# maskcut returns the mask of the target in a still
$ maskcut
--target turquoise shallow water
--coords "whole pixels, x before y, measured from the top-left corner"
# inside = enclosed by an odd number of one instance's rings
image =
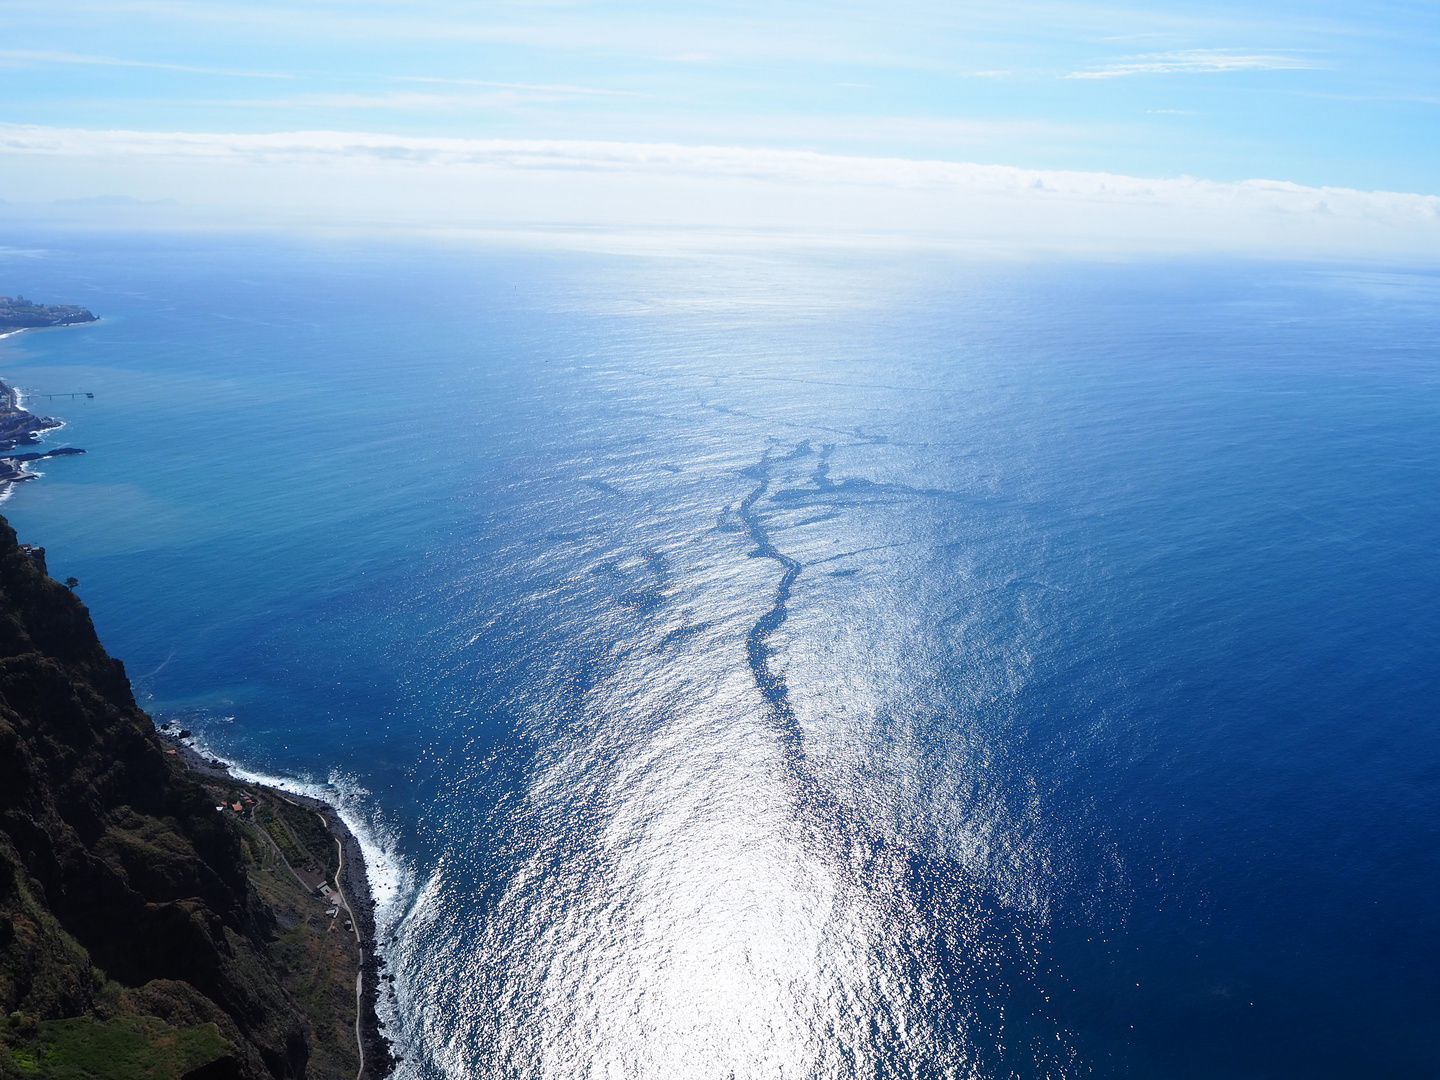
[[[418,1076],[1432,1076],[1436,1070],[1437,694],[1437,277],[1416,271],[1213,263],[971,265],[936,258],[789,254],[647,257],[70,235],[14,239],[0,264],[0,291],[92,306],[102,323],[0,340],[0,378],[37,391],[91,390],[95,400],[54,405],[68,426],[48,438],[90,453],[48,463],[2,510],[80,591],[153,714],[192,726],[212,748],[261,772],[332,782],[384,854],[396,987],[391,1026]]]

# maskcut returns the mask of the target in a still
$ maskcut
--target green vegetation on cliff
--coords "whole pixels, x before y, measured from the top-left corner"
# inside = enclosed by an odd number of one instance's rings
[[[358,947],[312,890],[319,879],[301,881],[308,868],[330,869],[316,816],[262,788],[233,784],[251,797],[246,814],[217,810],[217,798],[165,748],[148,716],[136,706],[122,665],[104,653],[79,597],[45,574],[43,551],[20,548],[9,525],[0,517],[0,1078],[83,1077],[212,1080],[354,1076],[358,1063],[353,1036]],[[296,821],[289,837],[311,857],[292,874],[253,812],[257,810]]]
[[[65,1080],[88,1080],[94,1076],[123,1080],[157,1080],[172,1076],[194,1075],[205,1066],[209,1068],[200,1074],[219,1078],[234,1071],[227,1060],[232,1046],[221,1034],[217,1025],[212,1023],[177,1028],[153,1017],[117,1016],[103,1022],[89,1017],[41,1022],[23,1033],[17,1020],[9,1035],[12,1063],[20,1075]]]

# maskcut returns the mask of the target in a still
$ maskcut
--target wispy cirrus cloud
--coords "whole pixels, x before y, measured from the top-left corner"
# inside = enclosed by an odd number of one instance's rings
[[[192,74],[215,75],[230,77],[270,79],[293,79],[294,75],[283,73],[217,68],[73,53],[60,51],[0,49],[0,64],[7,62],[14,64],[56,64],[164,70]]]
[[[497,90],[486,94],[446,94],[415,91],[398,91],[378,93],[338,92],[316,92],[278,98],[252,99],[209,99],[197,103],[205,105],[250,108],[416,111],[466,109],[502,109],[529,104],[560,101],[573,96],[556,92]]]
[[[1307,59],[1283,54],[1244,53],[1231,51],[1198,49],[1139,55],[1096,68],[1071,72],[1064,77],[1072,79],[1107,79],[1150,74],[1217,73],[1252,70],[1312,69],[1319,66]]]
[[[465,78],[451,78],[431,76],[400,76],[397,81],[431,84],[486,87],[524,91],[542,92],[572,96],[643,97],[651,96],[641,92],[580,86],[571,84],[555,84],[507,82]]]

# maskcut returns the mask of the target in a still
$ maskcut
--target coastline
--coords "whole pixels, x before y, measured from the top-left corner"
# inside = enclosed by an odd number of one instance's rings
[[[0,989],[10,1021],[8,1041],[0,1041],[0,1074],[8,1076],[11,1056],[45,1049],[71,1029],[45,1025],[71,1025],[86,1038],[93,1037],[95,1026],[112,1023],[114,1010],[130,1010],[151,1026],[133,1039],[154,1041],[140,1048],[147,1055],[169,1053],[167,1039],[190,1037],[199,1017],[200,1029],[212,1016],[223,1032],[199,1050],[192,1047],[185,1053],[233,1054],[209,1063],[192,1080],[237,1080],[241,1076],[287,1075],[308,1063],[324,1077],[354,1076],[356,1080],[386,1080],[399,1062],[381,1026],[380,1007],[387,980],[377,932],[376,892],[369,863],[377,860],[382,868],[378,895],[384,898],[383,858],[372,845],[370,861],[364,852],[371,839],[361,820],[351,817],[365,842],[345,823],[339,806],[325,801],[326,791],[304,793],[292,790],[290,780],[247,775],[245,770],[208,755],[167,724],[162,727],[136,708],[129,682],[117,660],[118,684],[108,684],[110,659],[102,653],[97,676],[82,668],[75,677],[81,686],[92,676],[105,693],[112,693],[104,719],[118,732],[134,734],[137,753],[154,763],[168,759],[169,767],[158,772],[185,793],[187,812],[197,816],[199,835],[227,836],[236,858],[226,848],[200,849],[211,868],[206,883],[223,880],[218,875],[239,873],[238,887],[231,878],[230,906],[199,889],[191,902],[207,914],[203,944],[212,945],[218,925],[237,911],[254,913],[249,922],[227,926],[226,933],[240,932],[239,961],[222,940],[217,948],[218,966],[187,968],[210,954],[193,942],[178,946],[175,959],[165,951],[173,943],[162,934],[159,946],[149,941],[134,961],[140,974],[120,974],[116,978],[133,982],[107,982],[103,971],[98,977],[105,986],[125,986],[120,998],[90,999],[89,955],[103,957],[104,970],[114,973],[132,959],[124,951],[133,935],[111,933],[106,927],[93,938],[83,937],[90,927],[77,931],[90,955],[64,937],[75,956],[60,949],[61,961],[82,964],[75,1000],[46,999],[37,1019],[29,1012],[12,1011],[29,1000],[25,981],[14,982],[10,968],[0,969]],[[42,459],[86,453],[75,447],[46,448],[38,445],[45,434],[65,426],[62,420],[29,412],[22,391],[0,380],[0,502],[11,496],[20,482],[40,478],[26,466]],[[0,595],[23,605],[35,599],[29,592],[15,592],[37,571],[62,607],[80,605],[73,591],[48,578],[43,548],[13,544],[23,573],[8,575]],[[148,992],[152,966],[169,976],[172,958],[181,1005],[167,1012],[175,1002],[123,997]],[[30,930],[30,910],[17,913],[0,906],[0,959],[12,957],[6,948],[14,940],[17,926]],[[0,901],[13,900],[5,888],[8,864],[0,857]],[[95,649],[101,651],[84,606],[77,606]],[[232,821],[214,821],[205,796],[194,787],[196,781],[214,800],[213,817]],[[30,328],[0,326],[0,340]],[[189,827],[182,813],[180,827],[169,817],[159,831]],[[144,909],[147,915],[164,908],[165,901],[156,901]],[[0,734],[8,734],[9,712],[0,719]],[[127,730],[125,709],[139,714]],[[5,822],[0,820],[0,845],[6,841]],[[126,958],[117,963],[106,949]],[[30,1022],[17,1028],[17,1016]],[[152,959],[157,953],[165,957],[164,963]],[[134,817],[128,802],[122,810]],[[182,847],[190,834],[181,834]],[[118,828],[129,828],[129,818]]]
[[[64,427],[63,421],[53,417],[38,416],[25,409],[21,392],[0,380],[0,497],[8,495],[15,484],[35,479],[39,476],[26,468],[29,462],[49,458],[86,453],[82,448],[62,447],[47,451],[31,451],[12,453],[18,446],[38,446],[41,434]]]
[[[351,920],[360,956],[357,991],[356,1039],[362,1064],[355,1080],[382,1080],[392,1074],[400,1059],[395,1056],[391,1042],[382,1034],[378,1011],[383,986],[385,961],[377,949],[375,907],[368,868],[360,842],[341,818],[335,806],[312,796],[284,790],[235,774],[231,764],[201,752],[183,738],[182,733],[157,727],[156,734],[196,778],[252,788],[306,807],[320,815],[340,849],[340,870],[333,880]]]
[[[38,478],[39,474],[31,472],[26,467],[29,462],[54,457],[83,454],[83,448],[63,447],[45,452],[8,453],[18,446],[36,446],[42,433],[65,427],[64,422],[58,418],[37,416],[26,409],[22,392],[0,380],[0,501],[4,501],[13,491],[16,484]],[[82,320],[27,327],[0,326],[0,341],[29,330],[76,325],[99,321],[87,312],[88,318]]]

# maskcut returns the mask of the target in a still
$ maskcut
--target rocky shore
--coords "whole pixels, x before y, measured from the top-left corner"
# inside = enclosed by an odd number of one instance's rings
[[[62,421],[52,417],[38,416],[23,408],[18,391],[0,381],[0,495],[8,490],[12,484],[36,478],[26,468],[27,463],[45,458],[82,454],[85,450],[69,447],[59,448],[47,452],[9,453],[19,446],[35,446],[43,432],[63,426]],[[19,296],[14,298],[0,296],[0,336],[23,329],[68,325],[96,321],[96,317],[88,310],[71,305],[36,305]]]
[[[37,416],[21,406],[18,392],[0,381],[0,492],[4,491],[12,484],[36,478],[26,468],[27,463],[37,460],[85,453],[82,449],[65,447],[45,452],[31,452],[11,453],[17,446],[32,446],[37,444],[42,432],[63,426],[57,418]]]
[[[383,986],[384,959],[378,953],[374,903],[363,851],[359,842],[331,804],[296,792],[284,792],[237,778],[228,763],[200,752],[187,740],[190,732],[166,724],[159,732],[187,768],[200,780],[224,784],[233,789],[247,790],[270,800],[279,799],[306,807],[322,817],[330,833],[339,844],[342,853],[337,872],[327,879],[339,889],[352,922],[354,935],[359,948],[361,984],[357,994],[360,1009],[356,1035],[363,1067],[357,1080],[379,1080],[389,1074],[396,1063],[390,1041],[382,1034],[377,1009]]]
[[[62,422],[55,418],[38,416],[24,409],[20,403],[19,393],[0,381],[0,450],[11,450],[18,445],[35,445],[41,432],[62,426]]]

